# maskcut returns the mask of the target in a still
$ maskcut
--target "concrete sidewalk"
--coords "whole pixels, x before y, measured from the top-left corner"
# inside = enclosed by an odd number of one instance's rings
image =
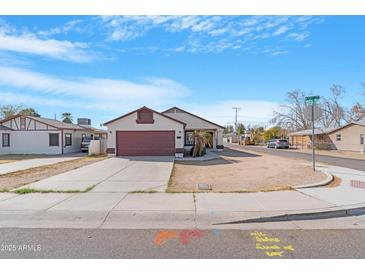
[[[169,228],[184,229],[196,228],[203,229],[302,229],[354,229],[365,228],[365,189],[350,187],[350,179],[365,180],[365,172],[361,172],[337,167],[320,167],[343,179],[343,184],[337,187],[331,188],[327,187],[286,191],[247,193],[183,193],[179,194],[159,193],[143,193],[135,194],[123,192],[54,193],[44,194],[36,193],[21,195],[10,193],[0,193],[0,227],[71,228],[108,228],[122,229],[126,228],[139,229],[165,229]]]
[[[353,216],[342,216],[337,213],[343,208],[296,191],[285,191],[283,192],[260,193],[194,194],[143,193],[139,194],[117,193],[91,193],[70,194],[62,193],[42,194],[38,193],[23,195],[0,193],[0,227],[63,228],[104,228],[123,229],[127,228],[138,229],[165,228],[188,229],[192,228],[207,229],[258,229],[262,228],[281,229],[296,229],[305,227],[309,229],[328,228],[365,228],[365,203],[356,205],[357,210]],[[327,218],[315,218],[307,220],[303,217],[297,218],[289,217],[314,212],[328,214],[332,212],[336,214]],[[284,221],[269,220],[261,223],[262,218],[276,218],[280,216],[286,216]]]
[[[19,171],[51,164],[73,160],[77,159],[82,157],[83,156],[67,157],[50,157],[52,156],[45,158],[39,158],[23,160],[8,163],[0,164],[0,175],[2,175],[8,173]]]

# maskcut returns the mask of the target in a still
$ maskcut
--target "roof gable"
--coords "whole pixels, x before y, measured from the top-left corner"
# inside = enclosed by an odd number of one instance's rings
[[[103,124],[105,126],[111,123],[124,118],[128,116],[133,114],[142,110],[147,110],[157,114],[158,115],[162,116],[173,121],[185,125],[183,126],[187,125],[185,123],[181,121],[168,116],[162,113],[156,111],[145,106],[144,106],[140,108],[130,112],[124,115],[118,117]]]
[[[19,114],[8,118],[1,121],[0,120],[0,124],[2,124],[11,120],[16,119],[20,117],[24,117],[28,119],[33,120],[39,123],[58,129],[62,129],[79,130],[85,130],[87,131],[88,129],[82,127],[75,124],[66,123],[53,119],[46,118],[42,117],[38,117],[23,115]]]
[[[163,113],[167,115],[173,115],[177,117],[173,117],[179,120],[184,118],[178,117],[179,112],[180,113],[183,113],[200,120],[211,125],[213,125],[213,127],[217,127],[223,129],[224,129],[224,127],[220,125],[210,121],[206,119],[196,115],[184,110],[177,107],[172,107],[172,108],[165,110]],[[183,120],[182,121],[187,124],[187,127],[189,127],[189,121]]]
[[[0,124],[0,130],[12,131],[10,130],[13,130],[9,128]]]
[[[348,127],[351,126],[356,125],[365,127],[365,123],[361,122],[351,122],[343,126],[337,128],[333,130],[328,132],[328,134],[331,134],[338,131]]]

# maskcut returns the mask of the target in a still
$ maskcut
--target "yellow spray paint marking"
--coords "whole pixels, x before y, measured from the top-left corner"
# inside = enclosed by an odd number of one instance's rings
[[[292,245],[288,245],[282,246],[280,238],[270,236],[265,233],[256,231],[250,233],[250,237],[251,236],[255,239],[256,243],[256,248],[257,250],[261,250],[269,257],[282,257],[285,252],[290,252],[294,251],[294,247]]]
[[[256,249],[263,250],[276,250],[281,248],[281,247],[276,245],[266,246],[259,243],[256,243]]]
[[[294,251],[294,249],[292,245],[288,245],[288,246],[283,247],[284,249],[290,251]]]
[[[266,251],[265,254],[270,257],[275,257],[273,256],[278,257],[282,257],[282,256],[284,252],[285,251],[276,252],[272,252]]]

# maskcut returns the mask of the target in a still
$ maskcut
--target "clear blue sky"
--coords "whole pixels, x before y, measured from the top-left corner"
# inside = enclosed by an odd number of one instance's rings
[[[240,107],[239,120],[247,123],[264,123],[270,119],[273,109],[284,102],[286,93],[294,88],[326,96],[332,84],[341,84],[347,91],[342,101],[348,106],[357,101],[365,101],[361,95],[364,91],[360,84],[365,81],[365,16],[325,16],[321,17],[247,16],[180,17],[166,16],[149,17],[47,16],[1,16],[0,21],[0,104],[22,104],[36,109],[45,117],[59,116],[63,112],[71,112],[74,117],[89,117],[97,125],[133,109],[145,105],[160,111],[176,105],[224,125],[234,121],[234,106]]]

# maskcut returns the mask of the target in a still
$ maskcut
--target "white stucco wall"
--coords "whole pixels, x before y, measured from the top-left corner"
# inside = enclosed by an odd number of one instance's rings
[[[153,113],[154,124],[140,124],[136,123],[137,117],[137,112],[134,113],[123,118],[113,122],[107,125],[108,137],[108,148],[114,148],[116,153],[116,131],[136,131],[140,130],[142,131],[146,130],[150,131],[173,130],[175,131],[175,148],[183,148],[184,144],[184,125],[180,123],[174,121],[161,115]],[[114,156],[115,154],[109,154]]]
[[[214,147],[223,145],[223,128],[217,127],[217,125],[215,125],[209,122],[203,120],[199,118],[184,112],[166,112],[164,114],[170,117],[186,123],[185,131],[186,130],[213,130],[215,131],[213,137],[213,143]]]
[[[61,139],[59,141],[60,146],[56,147],[55,146],[49,147],[49,133],[59,133],[59,138],[61,138],[61,132],[59,131],[10,131],[10,148],[5,149],[1,147],[1,153],[4,154],[61,154]]]
[[[213,124],[198,118],[194,116],[187,113],[180,112],[176,113],[172,113],[168,112],[164,114],[170,117],[186,123],[186,130],[208,129],[215,129],[218,127],[217,126]]]
[[[82,135],[83,133],[89,135],[91,134],[87,132],[79,130],[76,131],[72,130],[63,130],[63,138],[64,150],[64,154],[71,153],[81,152],[81,147]],[[68,133],[72,134],[72,146],[66,146],[65,138],[65,134]]]
[[[0,130],[0,155],[6,154],[10,154],[10,147],[2,147],[2,133],[11,133],[11,131],[4,130]],[[11,143],[10,144],[11,146]]]
[[[357,151],[361,151],[363,148],[365,146],[360,144],[360,135],[365,134],[365,126],[355,125],[351,125],[349,126],[329,134],[329,136],[332,142],[335,146],[337,150]],[[336,134],[341,134],[341,141],[337,141],[336,138]]]

